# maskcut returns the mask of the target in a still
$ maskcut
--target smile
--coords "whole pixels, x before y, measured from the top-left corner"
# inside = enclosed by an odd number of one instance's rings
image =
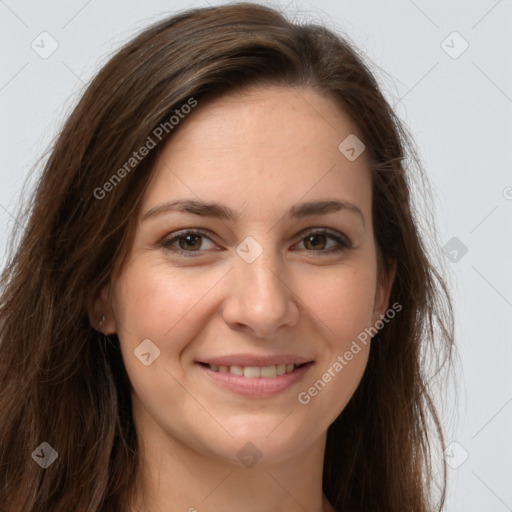
[[[196,363],[196,367],[212,382],[219,386],[222,389],[241,396],[252,398],[262,398],[274,396],[289,389],[303,379],[305,375],[314,364],[314,362],[310,362],[301,364],[280,364],[261,367],[253,366],[218,366],[205,363]]]
[[[223,373],[228,373],[249,378],[272,378],[293,372],[296,369],[304,365],[288,364],[271,365],[262,367],[258,366],[242,366],[234,365],[230,366],[220,365],[211,365],[204,363],[207,366],[213,371]]]

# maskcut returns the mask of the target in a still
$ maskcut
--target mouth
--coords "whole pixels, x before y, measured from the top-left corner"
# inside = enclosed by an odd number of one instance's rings
[[[229,373],[240,377],[253,378],[273,378],[294,372],[298,369],[312,363],[312,362],[297,364],[292,363],[288,364],[283,363],[275,365],[261,366],[218,365],[199,362],[200,365],[218,373]]]
[[[293,388],[303,379],[315,362],[310,361],[298,364],[292,363],[280,363],[275,365],[259,366],[218,365],[201,362],[196,362],[196,366],[208,380],[208,384],[213,383],[221,389],[230,393],[252,399],[273,397]]]

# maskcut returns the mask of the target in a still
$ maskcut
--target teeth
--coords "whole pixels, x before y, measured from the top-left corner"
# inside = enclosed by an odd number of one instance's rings
[[[242,376],[250,378],[273,378],[277,376],[283,375],[286,373],[290,373],[296,369],[296,365],[292,364],[280,364],[263,367],[243,367],[235,365],[231,366],[215,365],[209,365],[209,368],[220,373],[231,373],[238,376]]]
[[[261,377],[261,372],[262,368],[256,367],[246,367],[244,368],[243,369],[243,373],[242,373],[244,377],[254,378],[258,378]],[[230,371],[233,372],[233,366]]]
[[[265,378],[272,378],[277,376],[277,366],[275,365],[271,365],[273,366],[262,367],[260,373],[260,377]],[[244,371],[244,375],[246,375]]]
[[[234,365],[230,367],[230,373],[240,376],[243,376],[244,374],[244,368],[239,366]]]

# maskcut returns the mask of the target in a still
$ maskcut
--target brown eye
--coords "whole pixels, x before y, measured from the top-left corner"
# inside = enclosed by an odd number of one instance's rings
[[[352,247],[351,242],[344,236],[336,232],[331,232],[324,230],[309,231],[303,236],[301,241],[308,252],[317,253],[320,255],[333,254]],[[183,256],[198,256],[205,250],[201,250],[203,242],[208,241],[213,244],[212,240],[204,233],[200,231],[190,230],[185,230],[165,239],[161,241],[159,245],[165,249]],[[334,242],[334,245],[329,246],[329,241]]]
[[[313,234],[315,235],[310,235],[304,238],[306,248],[311,249],[317,249],[324,250],[327,240],[327,238],[325,234]],[[307,246],[309,245],[310,247]]]
[[[332,233],[324,230],[317,230],[305,234],[302,239],[305,247],[309,252],[328,253],[336,253],[349,248],[352,246],[351,242],[340,234],[336,233]],[[334,247],[327,247],[329,240],[334,241],[335,242]]]
[[[176,234],[169,238],[162,240],[159,245],[165,249],[182,255],[191,256],[195,256],[195,253],[199,253],[204,252],[201,248],[203,244],[206,240],[213,244],[210,238],[202,232],[190,230],[186,230]]]
[[[185,250],[192,250],[200,248],[201,244],[201,235],[188,235],[177,238],[179,242],[179,248]],[[184,241],[184,243],[180,242]]]

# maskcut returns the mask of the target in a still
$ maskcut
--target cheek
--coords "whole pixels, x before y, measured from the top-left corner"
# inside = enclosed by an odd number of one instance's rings
[[[356,341],[346,346],[344,350],[337,351],[334,357],[317,369],[315,374],[297,394],[298,407],[302,408],[306,413],[305,424],[312,423],[321,423],[321,430],[326,430],[345,408],[359,385],[365,370],[369,354],[369,346]]]
[[[150,339],[161,350],[160,363],[169,356],[174,357],[182,351],[193,337],[202,327],[197,315],[205,315],[205,308],[212,302],[208,295],[222,278],[225,272],[218,270],[200,273],[196,270],[175,268],[157,263],[146,261],[141,257],[127,266],[114,288],[115,306],[115,313],[120,341],[126,352],[134,350],[144,339]]]
[[[221,280],[227,274],[223,268],[211,269],[207,272],[200,272],[196,269],[174,268],[139,258],[127,266],[114,288],[115,315],[120,338],[127,341],[132,350],[148,337],[163,349],[176,353],[183,350],[195,331],[199,332],[209,316],[214,315],[220,301],[230,297]],[[289,300],[296,300],[303,317],[300,321],[303,326],[316,325],[316,332],[324,332],[322,336],[335,348],[342,349],[344,345],[369,326],[371,322],[376,281],[375,270],[368,260],[362,258],[344,266],[303,270],[295,273],[287,286],[292,290]],[[217,295],[223,289],[226,297]]]
[[[203,279],[193,278],[190,273],[183,269],[175,269],[140,258],[128,263],[113,289],[115,315],[118,335],[125,367],[136,394],[144,405],[150,408],[154,417],[165,416],[158,404],[167,403],[178,403],[183,400],[183,390],[176,379],[182,379],[185,369],[180,366],[180,355],[190,341],[202,327],[196,317],[204,302],[206,293],[219,280],[205,274]],[[140,348],[150,346],[150,364],[144,365],[142,354],[149,352]]]
[[[349,268],[341,268],[337,271],[333,271],[317,277],[314,281],[310,279],[311,284],[304,285],[301,298],[308,310],[310,310],[319,321],[320,326],[325,328],[325,333],[333,346],[343,347],[349,339],[353,339],[371,323],[375,296],[375,273],[366,267],[357,267],[353,266]]]
[[[332,274],[325,281],[323,291],[317,290],[308,295],[307,306],[318,320],[313,331],[314,343],[320,343],[322,347],[320,359],[316,368],[297,395],[297,401],[307,414],[306,422],[320,422],[323,429],[327,429],[343,410],[359,385],[367,364],[370,347],[370,338],[365,331],[371,324],[374,299],[375,276],[369,271],[353,269]]]
[[[323,356],[311,377],[301,390],[297,398],[300,405],[315,411],[314,416],[323,420],[325,429],[334,420],[344,408],[357,388],[364,373],[368,359],[370,347],[370,338],[364,330],[371,326],[376,283],[375,270],[369,265],[346,267],[314,281],[318,286],[308,285],[303,294],[305,305],[311,312],[311,317],[317,319],[313,334],[321,338]]]

